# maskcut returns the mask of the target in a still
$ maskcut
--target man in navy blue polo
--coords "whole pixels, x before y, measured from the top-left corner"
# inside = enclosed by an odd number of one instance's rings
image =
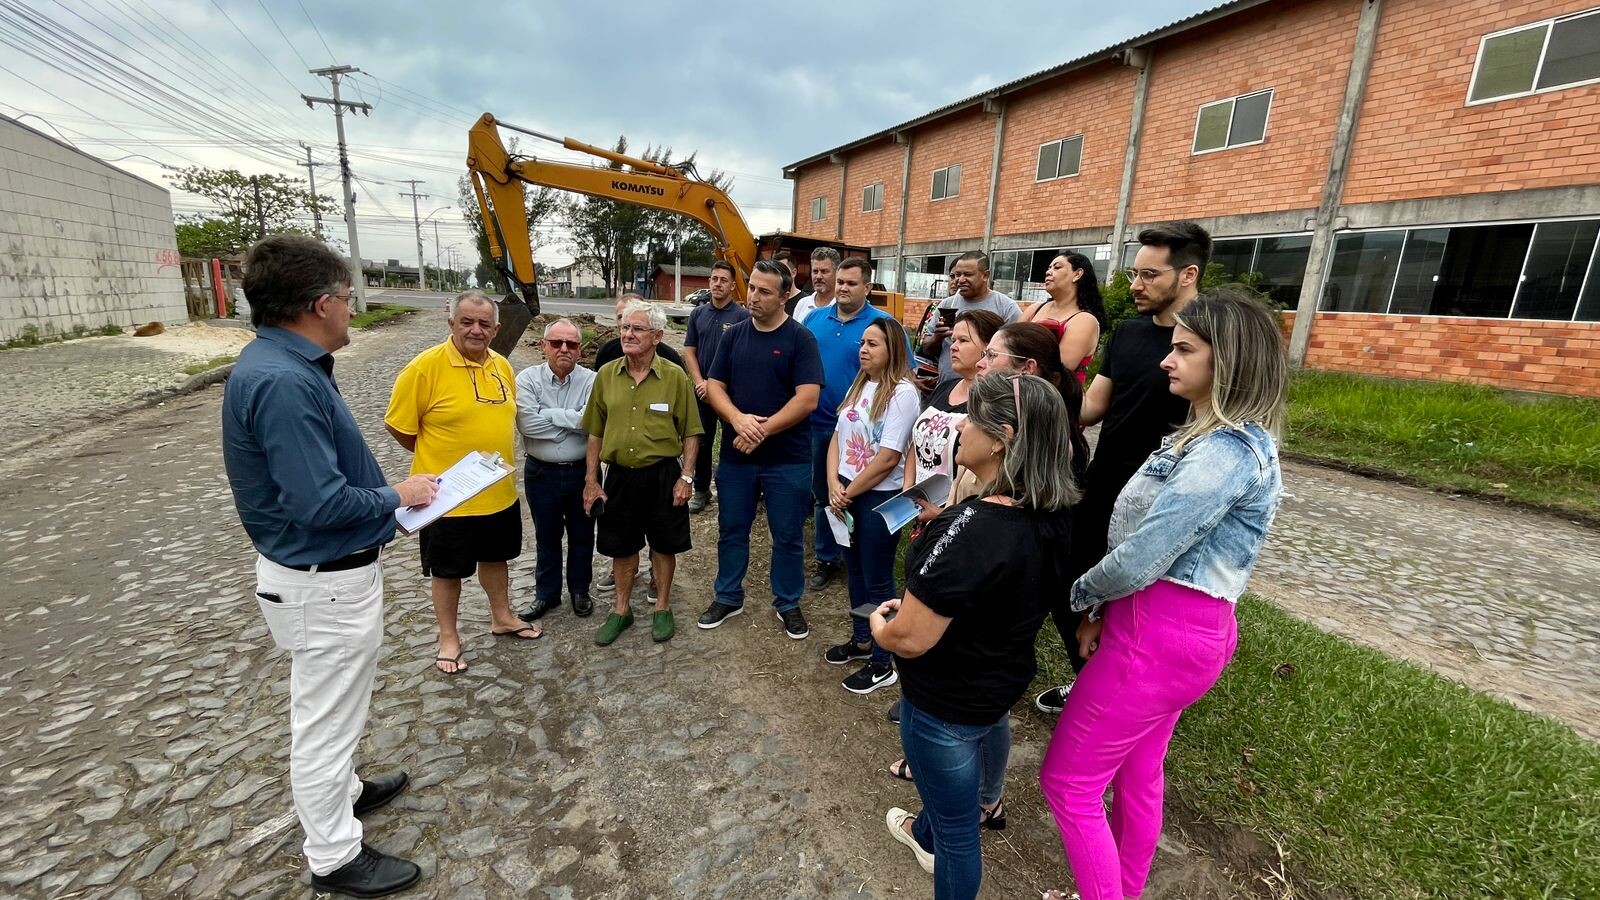
[[[811,489],[813,498],[814,564],[806,586],[814,590],[823,589],[837,574],[841,564],[841,551],[823,515],[828,504],[827,450],[836,425],[837,411],[860,368],[859,354],[861,338],[870,322],[878,318],[890,318],[889,314],[867,303],[871,287],[871,263],[860,256],[842,260],[836,271],[834,302],[811,312],[804,324],[816,339],[823,366],[825,381],[818,404],[809,419],[812,451]]]
[[[719,420],[707,401],[709,382],[708,377],[725,333],[736,325],[750,318],[749,311],[734,301],[735,272],[732,265],[724,261],[718,261],[713,264],[709,280],[710,302],[696,306],[689,318],[684,343],[684,357],[685,367],[693,382],[699,406],[700,420],[705,431],[701,439],[702,452],[697,456],[694,477],[694,489],[688,508],[691,515],[703,511],[711,501],[711,490],[713,455],[711,451]]]
[[[800,606],[804,588],[804,519],[812,504],[810,486],[810,442],[805,421],[817,404],[824,376],[814,337],[788,316],[783,305],[791,283],[788,269],[774,260],[759,260],[749,275],[747,305],[751,318],[733,327],[724,337],[709,376],[708,401],[726,425],[717,470],[719,540],[714,600],[696,622],[700,629],[712,629],[744,609],[744,581],[750,558],[750,537],[759,498],[764,498],[771,542],[769,574],[775,610],[788,636],[798,641],[810,633]]]
[[[419,866],[368,847],[357,815],[385,804],[405,788],[405,772],[363,782],[353,770],[353,754],[365,727],[382,631],[383,578],[379,560],[381,548],[394,537],[396,508],[431,503],[439,488],[433,474],[418,474],[390,487],[335,383],[333,352],[349,343],[351,272],[344,259],[316,239],[280,234],[259,241],[247,254],[243,286],[258,335],[244,348],[225,389],[222,419],[223,458],[240,519],[256,551],[256,600],[276,646],[290,653],[290,780],[294,807],[305,834],[303,849],[314,890],[373,898],[403,890],[421,878]]]

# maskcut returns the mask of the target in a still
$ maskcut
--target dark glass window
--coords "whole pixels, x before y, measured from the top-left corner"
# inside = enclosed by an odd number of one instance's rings
[[[1576,317],[1576,321],[1600,321],[1600,250],[1591,260],[1588,276],[1579,301]]]
[[[1530,224],[1452,228],[1430,310],[1435,315],[1505,318],[1509,315],[1534,226]]]
[[[1213,242],[1211,262],[1220,265],[1225,276],[1231,279],[1236,279],[1252,270],[1253,259],[1257,242],[1253,237],[1244,239],[1221,239]]]
[[[1538,78],[1537,88],[1541,90],[1600,79],[1600,11],[1556,21],[1551,32]]]
[[[1541,223],[1535,229],[1513,314],[1515,318],[1568,320],[1572,318],[1594,250],[1600,220],[1576,222]]]
[[[1404,231],[1384,231],[1336,235],[1333,257],[1320,306],[1323,311],[1376,312],[1386,311],[1404,238]]]
[[[1292,308],[1298,303],[1308,261],[1311,235],[1260,238],[1253,269],[1262,276],[1256,288],[1267,293],[1277,305]]]
[[[1439,280],[1450,228],[1414,229],[1408,234],[1397,276],[1397,281],[1389,311],[1396,314],[1429,314],[1435,290]]]

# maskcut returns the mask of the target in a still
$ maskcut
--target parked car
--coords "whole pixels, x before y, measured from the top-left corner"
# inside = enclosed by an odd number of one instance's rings
[[[695,306],[708,302],[711,298],[711,291],[707,288],[703,288],[695,291],[686,297],[683,302]]]

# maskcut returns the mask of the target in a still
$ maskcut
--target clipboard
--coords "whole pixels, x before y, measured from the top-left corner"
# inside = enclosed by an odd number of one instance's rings
[[[432,503],[421,507],[401,507],[395,511],[396,524],[405,535],[412,535],[512,473],[512,469],[503,463],[498,452],[487,456],[478,451],[471,451],[437,478],[441,488]]]

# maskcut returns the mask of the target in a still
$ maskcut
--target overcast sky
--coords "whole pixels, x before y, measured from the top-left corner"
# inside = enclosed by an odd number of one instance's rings
[[[360,180],[357,213],[363,257],[416,261],[411,205],[400,179],[422,179],[421,215],[434,211],[441,246],[471,247],[455,196],[469,127],[486,110],[504,121],[605,146],[625,134],[634,148],[663,144],[733,176],[733,196],[757,234],[789,226],[792,194],[782,166],[1215,5],[1201,0],[1151,0],[1122,4],[896,2],[811,4],[579,2],[321,2],[302,0],[0,0],[0,111],[169,188],[161,166],[192,164],[304,175],[302,140],[320,161],[335,161],[333,116],[326,107],[308,110],[298,95],[327,96],[329,84],[306,70],[335,63],[357,66],[365,73],[346,82],[345,96],[374,104],[372,116],[345,118],[353,170]],[[560,227],[541,232],[537,256],[544,263],[571,259]],[[318,189],[337,192],[337,167],[316,168]],[[203,211],[204,201],[173,192],[177,214]],[[573,154],[534,142],[522,150],[561,159]],[[432,221],[423,227],[430,264],[434,249]],[[328,228],[343,237],[343,221],[335,218]]]

